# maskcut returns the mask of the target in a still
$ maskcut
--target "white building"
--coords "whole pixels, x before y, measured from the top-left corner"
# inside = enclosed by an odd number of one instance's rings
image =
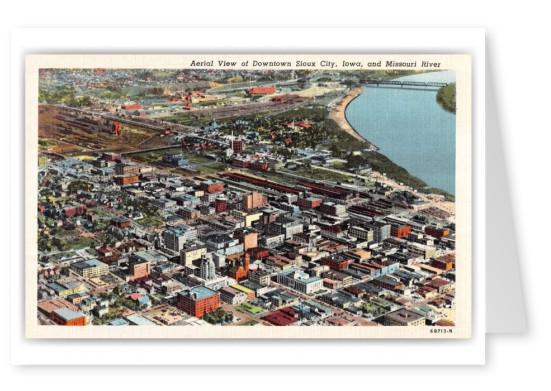
[[[278,283],[302,293],[308,294],[313,293],[323,288],[323,280],[317,277],[310,277],[307,273],[294,269],[290,269],[277,274],[277,281]]]

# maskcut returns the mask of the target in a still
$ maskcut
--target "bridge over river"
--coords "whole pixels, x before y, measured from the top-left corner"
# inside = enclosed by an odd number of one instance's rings
[[[428,88],[428,87],[435,88],[440,88],[448,85],[448,83],[438,82],[424,82],[408,81],[388,80],[384,80],[367,79],[365,80],[361,80],[361,84],[362,83],[369,85],[376,85],[377,87],[382,86],[398,86],[401,88],[406,87],[415,88],[419,88],[423,87]]]

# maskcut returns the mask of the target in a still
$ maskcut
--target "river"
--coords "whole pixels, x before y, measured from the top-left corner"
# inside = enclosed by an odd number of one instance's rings
[[[361,94],[349,104],[346,110],[346,117],[351,126],[363,137],[380,148],[380,152],[415,176],[424,181],[428,186],[443,189],[455,195],[455,150],[456,116],[442,109],[436,101],[437,90],[390,88],[370,86],[364,88]],[[455,71],[443,71],[412,75],[395,79],[400,81],[443,82],[455,82]]]

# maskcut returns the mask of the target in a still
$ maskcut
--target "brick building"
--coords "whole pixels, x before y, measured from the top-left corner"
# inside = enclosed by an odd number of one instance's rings
[[[322,203],[322,199],[320,199],[312,197],[307,197],[309,198],[299,198],[297,204],[301,210],[304,210],[318,208]]]
[[[266,196],[259,192],[253,192],[248,194],[244,194],[242,197],[242,211],[248,211],[257,208],[266,206],[268,204],[268,200]]]
[[[209,312],[216,311],[220,306],[220,294],[208,288],[201,286],[192,288],[188,291],[178,293],[178,301],[177,305],[179,309],[195,317],[201,318],[205,312]]]
[[[51,320],[59,325],[70,326],[86,326],[87,321],[86,320],[86,316],[78,312],[71,310],[67,308],[62,308],[51,312]]]
[[[150,262],[143,260],[136,260],[130,262],[128,270],[129,272],[129,279],[133,280],[149,276],[150,272],[151,274]]]
[[[408,236],[412,229],[412,227],[408,225],[393,225],[395,224],[391,225],[390,234],[395,237],[400,238],[405,238]]]
[[[211,193],[218,193],[223,191],[223,185],[222,183],[217,181],[208,180],[206,181],[201,182],[200,187],[204,192]]]

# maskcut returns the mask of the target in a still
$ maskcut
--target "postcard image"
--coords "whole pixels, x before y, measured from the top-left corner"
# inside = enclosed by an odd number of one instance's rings
[[[33,338],[471,338],[471,56],[463,54],[300,55],[270,54],[120,55],[28,55],[26,61],[26,257],[25,261],[26,337]]]

